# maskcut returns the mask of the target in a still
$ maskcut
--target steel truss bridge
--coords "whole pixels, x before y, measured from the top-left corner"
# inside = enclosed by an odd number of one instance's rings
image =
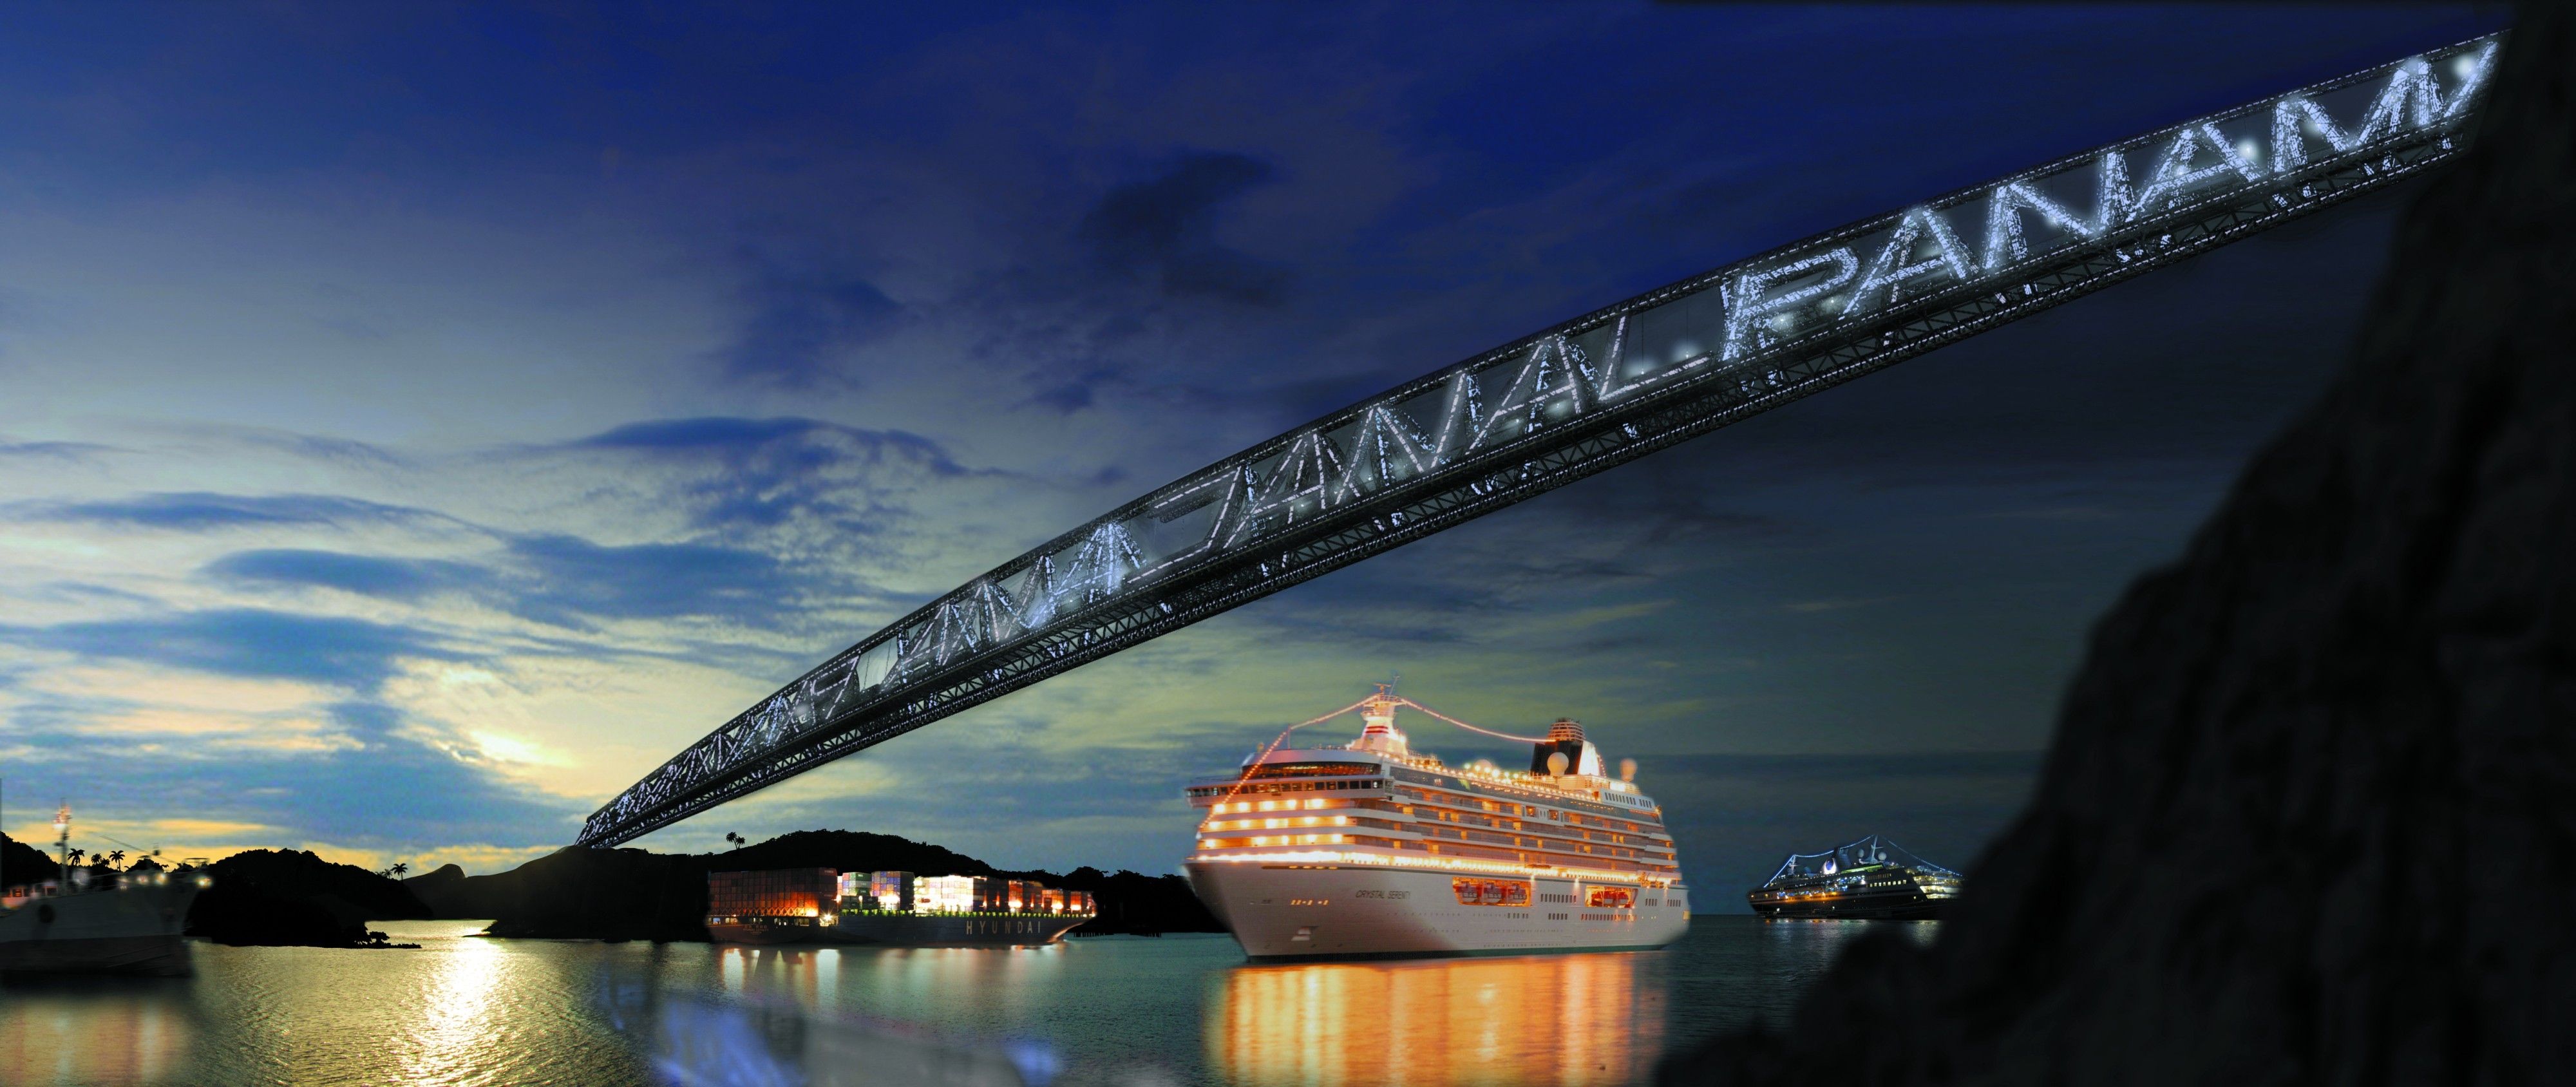
[[[1278,591],[1628,461],[2423,172],[2461,152],[2502,40],[2498,34],[2450,46],[2088,151],[1785,246],[1576,318],[1403,384],[1198,470],[1009,560],[839,653],[679,753],[588,818],[577,841],[612,846],[982,703]]]

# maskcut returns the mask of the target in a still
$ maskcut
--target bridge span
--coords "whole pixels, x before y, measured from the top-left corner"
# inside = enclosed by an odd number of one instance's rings
[[[2418,174],[2462,151],[2503,35],[2453,45],[2094,149],[1781,247],[1556,325],[1343,408],[1161,487],[1001,564],[842,651],[680,752],[589,817],[578,843],[616,845],[944,717],[1368,557],[1874,371]]]

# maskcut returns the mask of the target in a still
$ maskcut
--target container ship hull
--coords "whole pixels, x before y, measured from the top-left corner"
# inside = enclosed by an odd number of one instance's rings
[[[1195,893],[1233,934],[1249,958],[1257,960],[1534,954],[1551,952],[1641,950],[1663,947],[1684,935],[1689,922],[1682,889],[1648,890],[1626,909],[1590,909],[1580,905],[1588,887],[1580,880],[1539,876],[1526,881],[1534,886],[1529,905],[1497,906],[1461,903],[1454,873],[1199,861],[1183,865]]]

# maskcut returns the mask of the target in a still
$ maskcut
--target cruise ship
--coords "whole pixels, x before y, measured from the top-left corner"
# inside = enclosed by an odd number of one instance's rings
[[[1185,871],[1195,892],[1253,959],[1498,954],[1656,948],[1678,939],[1688,926],[1688,898],[1659,806],[1634,785],[1632,760],[1613,778],[1578,722],[1559,719],[1544,739],[1503,737],[1532,745],[1529,770],[1506,770],[1482,759],[1458,768],[1413,750],[1394,720],[1399,705],[1441,717],[1382,685],[1374,695],[1309,725],[1357,710],[1364,725],[1350,745],[1286,746],[1286,733],[1229,777],[1192,784],[1187,797],[1204,814]]]
[[[1926,862],[1884,838],[1872,836],[1817,854],[1790,854],[1768,882],[1748,893],[1748,903],[1761,917],[1775,919],[1843,918],[1885,920],[1935,920],[1958,892],[1963,878],[1955,871]]]

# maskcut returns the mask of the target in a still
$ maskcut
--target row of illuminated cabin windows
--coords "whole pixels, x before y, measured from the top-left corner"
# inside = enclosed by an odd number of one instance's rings
[[[1190,787],[1184,792],[1193,800],[1215,800],[1222,806],[1241,797],[1320,791],[1371,790],[1391,788],[1384,777],[1361,780],[1311,781],[1284,780],[1251,781],[1235,784]],[[1570,823],[1612,828],[1625,824],[1627,829],[1637,830],[1636,813],[1564,798],[1549,798],[1557,808],[1547,817]],[[1437,795],[1453,796],[1461,806],[1496,812],[1514,812],[1536,818],[1541,808],[1531,804],[1443,792]],[[1392,786],[1396,791],[1419,796],[1427,791],[1409,786]],[[1425,779],[1430,775],[1406,775]]]
[[[1373,799],[1353,800],[1314,799],[1233,803],[1216,806],[1201,829],[1203,833],[1250,830],[1301,830],[1314,827],[1352,826],[1391,830],[1412,830],[1427,836],[1518,847],[1551,849],[1571,854],[1625,857],[1666,861],[1673,860],[1673,845],[1663,835],[1565,829],[1547,823],[1446,809],[1427,804],[1408,804]],[[1367,809],[1416,816],[1416,822],[1399,822],[1350,814],[1317,814]],[[1463,829],[1469,825],[1495,828],[1496,833]],[[1252,809],[1247,812],[1230,812],[1226,809]]]
[[[1675,875],[1679,869],[1671,862],[1631,855],[1624,857],[1603,853],[1579,854],[1547,850],[1505,849],[1447,841],[1404,840],[1371,835],[1323,831],[1230,837],[1201,837],[1198,846],[1207,850],[1307,846],[1352,846],[1423,852],[1439,856],[1501,861],[1526,865],[1555,865],[1559,864],[1652,875]]]
[[[1517,859],[1552,857],[1581,862],[1620,858],[1671,869],[1675,862],[1671,850],[1569,842],[1559,838],[1505,835],[1416,823],[1402,823],[1358,817],[1339,816],[1212,822],[1202,828],[1202,835],[1271,831],[1279,834],[1256,833],[1250,837],[1204,838],[1207,842],[1229,842],[1236,846],[1396,843],[1389,847],[1418,848],[1468,855],[1506,857]],[[1351,830],[1417,831],[1428,843],[1358,834]],[[1537,851],[1526,854],[1462,848],[1473,843]]]

